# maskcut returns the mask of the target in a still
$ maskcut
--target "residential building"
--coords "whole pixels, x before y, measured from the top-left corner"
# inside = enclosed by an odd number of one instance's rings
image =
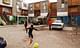
[[[6,14],[10,16],[11,14],[12,16],[12,0],[0,0],[0,16],[2,16],[2,14],[4,11],[8,13]]]
[[[48,24],[50,22],[54,22],[57,18],[57,2],[51,2],[50,5],[49,9],[50,8],[48,15]]]
[[[9,16],[12,16],[12,0],[0,0],[0,15],[1,19],[6,23],[4,24],[9,24],[10,23],[9,20]]]
[[[57,3],[57,19],[61,19],[63,21],[65,25],[67,25],[69,20],[68,19],[68,0],[58,0]]]
[[[80,0],[68,0],[68,7],[69,11],[68,9],[69,13],[69,15],[70,19],[69,17],[70,22],[69,23],[73,25],[80,25],[80,21],[79,23],[80,19]]]
[[[27,4],[20,0],[0,0],[0,15],[4,21],[5,20],[5,23],[6,21],[10,23],[10,22],[15,22],[16,23],[16,20],[17,22],[23,22],[25,17],[28,16],[28,7],[27,7]],[[6,14],[7,16],[6,17],[3,17],[3,13],[6,12]],[[23,20],[21,21],[21,20]],[[4,18],[5,18],[5,19]],[[22,19],[23,18],[23,19]]]
[[[19,1],[20,4],[18,5],[17,12],[17,23],[20,24],[24,24],[24,21],[27,20],[28,14],[28,4],[22,1]]]
[[[45,21],[45,17],[47,17],[48,11],[48,2],[46,1],[38,1],[40,2],[29,3],[29,7],[28,5],[29,10],[29,14],[28,14],[31,20],[33,20],[39,21],[43,22],[43,25]],[[33,18],[34,19],[32,19],[32,18]]]

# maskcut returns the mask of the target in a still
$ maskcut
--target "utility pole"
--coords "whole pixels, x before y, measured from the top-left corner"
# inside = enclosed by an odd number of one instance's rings
[[[13,16],[17,16],[17,7],[16,3],[17,5],[17,0],[13,0],[12,3],[12,8],[13,6],[12,10],[13,14],[12,12]]]

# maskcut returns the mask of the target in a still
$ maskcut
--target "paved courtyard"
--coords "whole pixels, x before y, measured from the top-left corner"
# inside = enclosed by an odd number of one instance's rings
[[[33,44],[34,44],[35,41],[37,41],[39,43],[39,48],[80,48],[80,35],[79,34],[77,36],[74,31],[66,31],[64,30],[64,31],[61,31],[61,30],[52,30],[50,31],[46,29],[47,30],[33,31],[34,39],[33,39]],[[6,48],[28,48],[27,44],[28,42],[26,41],[26,42],[24,41],[27,38],[27,34],[25,33],[24,27],[22,25],[21,26],[19,25],[17,26],[15,25],[15,26],[4,26],[4,27],[0,27],[0,36],[4,37],[7,40],[8,44]],[[30,47],[33,48],[33,47]],[[33,46],[33,45],[32,46]]]

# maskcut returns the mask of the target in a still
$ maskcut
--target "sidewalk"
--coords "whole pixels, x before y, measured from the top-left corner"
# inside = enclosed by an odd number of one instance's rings
[[[35,25],[33,26],[37,28],[42,27],[49,27],[46,25]]]
[[[48,30],[48,26],[46,25],[36,25],[38,26],[35,25],[36,28],[40,28],[46,30]],[[66,25],[63,29],[63,30],[68,31],[73,31],[73,27],[68,27]]]
[[[73,29],[73,27],[64,27],[63,30],[72,31]]]
[[[44,30],[48,30],[48,25],[34,25],[35,28],[38,28]],[[68,31],[73,31],[73,28],[75,27],[71,27],[65,26],[63,29],[63,30]],[[5,26],[0,26],[0,28],[8,26],[8,27],[12,27],[13,26],[14,27],[19,26],[23,27],[25,25],[7,25]],[[80,27],[78,27],[78,31],[80,28]]]

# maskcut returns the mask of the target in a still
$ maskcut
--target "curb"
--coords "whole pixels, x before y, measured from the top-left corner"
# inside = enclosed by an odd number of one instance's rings
[[[63,30],[72,31],[73,31],[73,27],[64,27]]]

